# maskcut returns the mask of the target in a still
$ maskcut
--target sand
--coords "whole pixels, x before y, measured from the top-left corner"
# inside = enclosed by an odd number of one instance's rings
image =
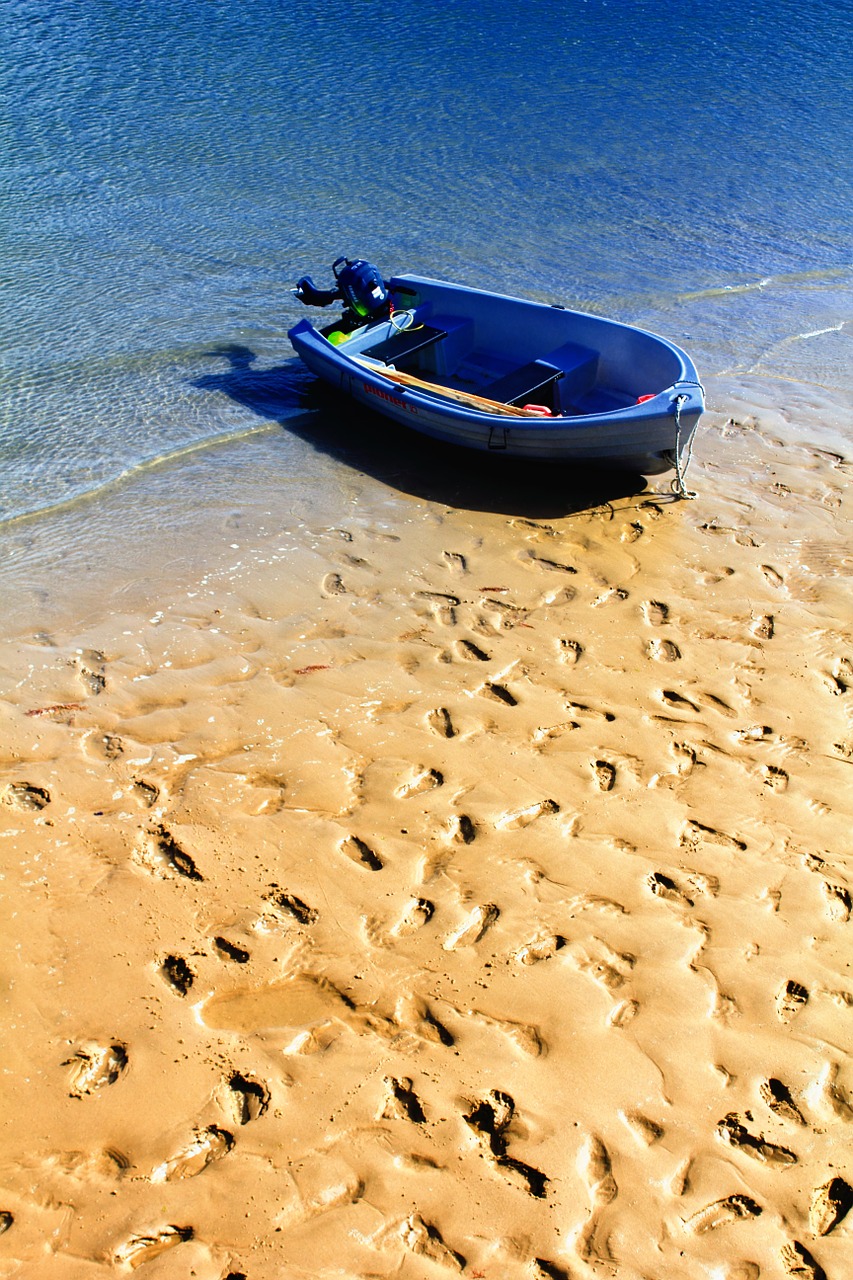
[[[72,629],[29,632],[6,645],[3,661],[0,851],[3,871],[2,970],[6,1012],[0,1193],[0,1276],[201,1278],[364,1277],[624,1277],[628,1280],[739,1280],[853,1275],[852,853],[853,667],[850,602],[853,453],[808,436],[794,389],[718,383],[696,447],[694,502],[670,502],[665,483],[547,519],[408,498],[409,518],[394,525],[363,508],[305,533],[289,560],[254,551],[255,569],[176,594],[166,586],[146,616],[103,610]]]

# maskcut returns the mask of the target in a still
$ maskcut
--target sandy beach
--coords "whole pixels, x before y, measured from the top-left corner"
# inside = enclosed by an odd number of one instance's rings
[[[712,380],[690,480],[698,499],[674,503],[665,481],[547,518],[404,495],[407,518],[391,522],[367,502],[292,537],[241,547],[245,568],[177,591],[164,578],[143,613],[104,602],[83,619],[13,635],[3,647],[0,854],[3,878],[0,967],[8,1019],[1,1072],[4,1133],[0,1166],[0,1276],[74,1280],[130,1274],[172,1280],[467,1276],[481,1280],[676,1280],[841,1279],[853,1273],[852,889],[853,649],[850,606],[853,455],[809,427],[824,411],[818,390],[758,379]]]

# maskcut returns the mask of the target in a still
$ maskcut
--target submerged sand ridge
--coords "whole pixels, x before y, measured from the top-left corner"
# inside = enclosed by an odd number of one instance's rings
[[[78,634],[21,641],[7,653],[0,819],[5,891],[2,970],[8,1012],[0,1198],[0,1274],[36,1276],[403,1276],[723,1278],[846,1276],[853,1265],[851,832],[853,737],[849,458],[816,444],[784,447],[771,411],[750,419],[716,415],[701,439],[692,505],[645,495],[551,521],[456,510],[412,498],[412,521],[389,529],[361,515],[311,535],[322,553],[204,589],[141,618],[105,618]]]

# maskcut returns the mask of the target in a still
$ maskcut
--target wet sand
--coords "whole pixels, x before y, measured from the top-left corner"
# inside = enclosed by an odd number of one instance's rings
[[[537,517],[406,496],[407,519],[393,523],[363,504],[304,532],[285,558],[258,544],[241,569],[177,594],[164,581],[150,611],[120,614],[106,607],[75,627],[34,629],[4,646],[0,804],[2,967],[7,1023],[2,1074],[4,1133],[0,1172],[0,1275],[82,1280],[87,1276],[220,1277],[596,1277],[739,1280],[849,1276],[853,1262],[852,874],[853,662],[850,603],[853,454],[811,427],[824,411],[819,394],[784,385],[716,383],[689,479],[699,499],[672,503],[664,479],[569,514]]]

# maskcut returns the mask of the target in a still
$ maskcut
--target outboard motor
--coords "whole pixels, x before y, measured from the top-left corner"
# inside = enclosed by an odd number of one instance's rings
[[[339,257],[332,266],[337,286],[333,289],[321,289],[316,286],[310,276],[301,277],[292,293],[305,305],[325,307],[340,299],[344,304],[344,319],[353,327],[390,314],[390,295],[378,270],[373,264],[361,259],[351,260],[345,257]]]

